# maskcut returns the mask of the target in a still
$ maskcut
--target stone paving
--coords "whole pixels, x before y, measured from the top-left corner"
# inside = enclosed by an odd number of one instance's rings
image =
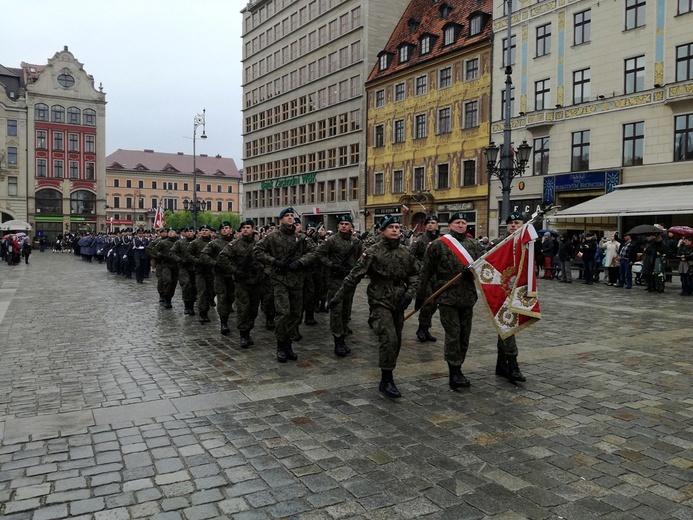
[[[283,365],[273,361],[274,337],[261,326],[254,331],[255,347],[241,351],[237,336],[220,337],[216,320],[205,326],[183,315],[180,300],[170,312],[158,307],[153,278],[142,285],[110,275],[102,265],[86,263],[71,255],[36,253],[28,266],[0,266],[0,519],[205,519],[209,518],[386,519],[478,519],[693,519],[693,400],[692,299],[680,298],[676,281],[664,294],[539,280],[544,320],[517,336],[527,383],[514,386],[494,376],[495,336],[484,307],[478,303],[469,357],[463,368],[473,387],[458,392],[449,390],[441,342],[421,344],[415,340],[416,319],[406,322],[404,346],[395,376],[404,398],[394,402],[378,395],[377,346],[366,323],[365,280],[356,296],[350,358],[334,358],[326,314],[318,314],[318,327],[301,326],[305,339],[294,346],[300,361]],[[442,339],[442,329],[437,322],[433,331]]]

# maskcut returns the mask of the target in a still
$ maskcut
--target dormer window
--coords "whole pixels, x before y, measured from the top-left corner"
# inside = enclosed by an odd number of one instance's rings
[[[407,43],[400,45],[399,52],[399,62],[400,64],[408,62],[411,57],[411,45]]]
[[[449,17],[452,11],[452,6],[446,3],[444,3],[440,6],[439,10],[441,18],[446,19]]]
[[[483,19],[481,14],[473,16],[470,20],[470,36],[474,36],[480,34],[482,31],[483,23]]]
[[[431,49],[431,38],[430,36],[426,36],[421,39],[420,46],[420,54],[423,55],[430,53]]]
[[[382,71],[381,72],[385,70],[389,67],[390,63],[391,55],[388,53],[384,52],[379,56],[378,60],[379,66],[379,71]]]
[[[444,27],[443,32],[444,30],[444,38],[443,45],[450,45],[456,42],[458,38],[460,32],[461,26],[458,24],[450,23]]]
[[[408,21],[408,27],[410,34],[415,34],[418,30],[420,25],[420,21],[416,19],[412,18]]]

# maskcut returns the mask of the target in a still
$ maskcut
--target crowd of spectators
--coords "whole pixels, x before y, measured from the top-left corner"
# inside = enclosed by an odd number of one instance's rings
[[[27,265],[28,263],[32,248],[31,242],[28,236],[22,233],[23,234],[10,234],[3,236],[0,242],[0,260],[4,261],[10,266],[20,265],[22,258]]]

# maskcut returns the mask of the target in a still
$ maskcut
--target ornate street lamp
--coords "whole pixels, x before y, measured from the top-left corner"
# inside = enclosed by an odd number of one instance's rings
[[[507,39],[505,95],[505,108],[502,150],[500,161],[497,161],[500,148],[492,141],[484,151],[486,155],[487,165],[487,172],[500,180],[502,188],[501,222],[505,221],[510,212],[510,195],[513,179],[523,174],[529,160],[532,147],[524,140],[515,152],[511,147],[511,112],[512,106],[511,102],[512,80],[512,35],[511,31],[512,15],[512,0],[506,0],[507,12]]]
[[[197,214],[205,211],[205,206],[204,201],[199,200],[192,202],[187,199],[183,199],[183,206],[184,210],[192,213],[193,217],[193,221],[196,231]]]
[[[198,114],[194,117],[193,138],[193,197],[191,209],[193,216],[193,226],[197,232],[197,215],[201,210],[200,202],[197,198],[196,165],[196,134],[198,126],[202,125],[203,129],[200,138],[205,139],[207,138],[205,130],[205,123],[206,109],[203,109],[203,114]],[[186,198],[183,203],[187,212],[189,205]]]

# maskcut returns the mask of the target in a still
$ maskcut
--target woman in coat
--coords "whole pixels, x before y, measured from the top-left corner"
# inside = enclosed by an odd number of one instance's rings
[[[619,254],[620,245],[616,238],[615,234],[611,234],[610,239],[602,243],[602,248],[604,251],[605,256],[604,265],[608,274],[607,285],[612,286],[616,285],[619,280]]]

